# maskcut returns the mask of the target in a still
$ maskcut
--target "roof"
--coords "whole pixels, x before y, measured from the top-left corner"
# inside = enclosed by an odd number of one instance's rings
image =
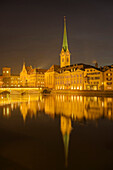
[[[53,72],[54,71],[59,72],[60,66],[58,65],[53,65],[46,71],[49,72]]]
[[[36,72],[44,74],[47,70],[48,69],[40,69],[36,68]]]
[[[64,29],[63,42],[62,48],[63,48],[65,52],[67,51],[68,47],[67,37],[66,24],[66,17],[64,15]]]

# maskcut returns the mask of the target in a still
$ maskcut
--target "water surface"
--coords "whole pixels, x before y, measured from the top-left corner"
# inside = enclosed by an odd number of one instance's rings
[[[73,95],[50,95],[46,96],[38,95],[26,95],[22,96],[10,95],[0,96],[0,169],[30,169],[49,170],[70,169],[84,170],[82,169],[90,170],[103,169],[107,170],[109,169],[113,169],[113,98],[105,97],[85,97]]]

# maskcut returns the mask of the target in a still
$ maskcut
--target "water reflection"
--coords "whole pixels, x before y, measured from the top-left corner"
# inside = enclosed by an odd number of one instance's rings
[[[69,117],[74,120],[80,120],[85,118],[86,120],[88,119],[95,120],[100,118],[105,117],[109,119],[113,119],[113,98],[106,97],[86,97],[70,95],[60,95],[50,96],[46,96],[38,95],[40,96],[35,95],[17,96],[13,95],[15,96],[0,96],[0,105],[3,109],[3,115],[8,117],[11,116],[11,111],[12,111],[18,107],[19,107],[24,121],[26,120],[26,116],[29,114],[32,119],[32,116],[37,116],[37,112],[42,111],[49,115],[53,118],[56,116],[54,115],[63,115],[67,117]]]
[[[68,156],[69,144],[70,134],[72,130],[72,121],[76,121],[86,123],[87,120],[96,120],[104,118],[111,119],[112,121],[113,117],[113,98],[105,97],[85,97],[73,95],[53,95],[48,96],[36,95],[31,95],[19,96],[13,95],[15,96],[6,95],[8,96],[0,96],[0,106],[2,109],[2,115],[3,117],[8,118],[12,116],[12,112],[16,109],[19,108],[24,122],[26,122],[26,119],[28,115],[32,120],[32,117],[37,117],[38,113],[44,112],[45,114],[50,116],[51,118],[55,119],[55,117],[60,116],[60,126],[64,145],[65,155],[65,163],[67,167],[68,161]],[[97,121],[94,122],[97,124]]]
[[[64,147],[65,153],[65,164],[66,168],[68,164],[68,154],[69,140],[70,134],[72,129],[71,124],[71,119],[64,116],[61,116],[61,130],[63,138]]]

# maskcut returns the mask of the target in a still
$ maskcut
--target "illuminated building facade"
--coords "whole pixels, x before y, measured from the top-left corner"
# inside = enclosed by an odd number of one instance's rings
[[[53,89],[55,88],[55,80],[57,75],[59,71],[59,67],[60,68],[58,65],[52,65],[45,74],[45,87]]]
[[[7,67],[3,67],[5,68],[2,68],[2,75],[0,77],[0,87],[20,87],[20,76],[18,75],[12,75],[11,72],[11,68]]]
[[[56,75],[55,80],[55,88],[56,90],[61,89],[69,89],[73,90],[74,89],[79,90],[83,90],[84,88],[84,71],[81,69],[72,68],[69,70],[62,71],[62,73]]]
[[[107,67],[105,72],[104,73],[104,90],[113,90],[113,65],[112,65],[108,67]]]
[[[24,62],[22,70],[20,74],[21,86],[24,87],[45,87],[45,72],[47,71],[46,69],[42,69],[34,68],[33,70],[32,66],[26,67],[25,68],[25,64]]]
[[[104,75],[103,71],[102,71],[99,69],[95,67],[91,66],[87,68],[85,68],[84,75],[84,90],[104,90]]]
[[[24,62],[22,70],[20,74],[20,76],[21,86],[25,86],[23,87],[27,86],[28,82],[28,76],[27,71],[25,67],[25,63]]]

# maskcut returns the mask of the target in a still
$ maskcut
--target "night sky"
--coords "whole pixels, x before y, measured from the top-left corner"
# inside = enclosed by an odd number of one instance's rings
[[[67,18],[67,29],[69,49],[71,53],[71,64],[80,63],[92,64],[93,66],[94,61],[98,61],[99,66],[113,64],[113,2],[108,0],[104,1],[96,0],[92,0],[88,1],[84,0],[60,0],[52,1],[19,0],[14,1],[10,0],[6,1],[0,2],[0,69],[5,66],[12,67],[13,73],[20,73],[22,66],[24,60],[27,65],[31,65],[34,67],[45,68],[49,68],[53,64],[59,64],[59,55],[61,51],[63,35],[63,17],[66,16]]]

